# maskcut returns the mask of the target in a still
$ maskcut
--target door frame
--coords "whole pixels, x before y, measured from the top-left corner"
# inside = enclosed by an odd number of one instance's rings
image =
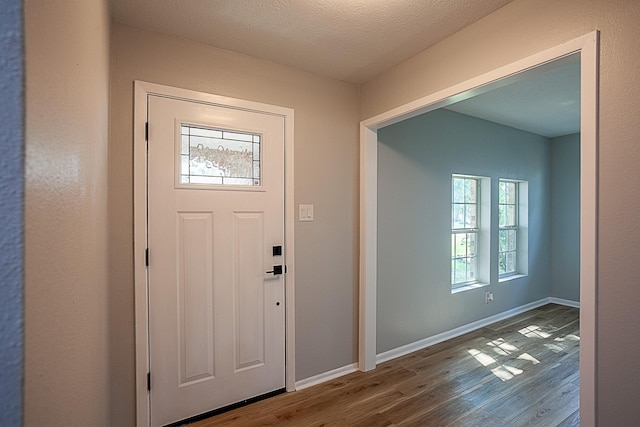
[[[596,422],[597,295],[598,237],[598,84],[599,62],[599,31],[593,32],[525,58],[463,82],[392,109],[361,122],[360,127],[360,214],[359,357],[358,366],[361,371],[368,371],[376,368],[377,246],[377,192],[378,184],[377,167],[378,129],[454,103],[488,91],[502,84],[507,77],[517,78],[535,68],[575,53],[580,53],[581,73],[581,125],[580,156],[581,160],[580,291],[580,416],[582,425],[593,426]]]
[[[295,391],[295,298],[294,231],[295,217],[294,194],[294,110],[289,108],[151,83],[135,80],[134,85],[134,127],[133,131],[134,157],[133,185],[134,219],[134,284],[136,383],[136,425],[141,426],[148,426],[150,421],[150,395],[147,390],[147,374],[149,370],[148,280],[145,253],[147,246],[147,160],[146,125],[148,114],[148,96],[152,95],[279,116],[284,119],[284,215],[285,263],[287,270],[284,276],[285,284],[285,383],[287,391]]]

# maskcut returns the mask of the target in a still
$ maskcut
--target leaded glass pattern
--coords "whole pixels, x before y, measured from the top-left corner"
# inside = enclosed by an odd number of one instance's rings
[[[181,128],[180,163],[180,173],[179,180],[180,184],[197,184],[247,186],[261,186],[261,135],[257,134],[209,128],[183,124]]]

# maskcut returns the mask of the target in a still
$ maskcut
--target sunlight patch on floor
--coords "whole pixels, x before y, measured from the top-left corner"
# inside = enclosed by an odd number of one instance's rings
[[[520,369],[508,366],[509,365],[502,365],[490,370],[494,375],[503,381],[507,381],[513,378],[518,375],[520,375],[525,372]]]
[[[580,337],[576,335],[572,334],[569,334],[564,337],[567,340],[576,341],[580,341]]]
[[[488,366],[492,364],[497,363],[495,359],[489,355],[480,351],[476,349],[471,349],[467,351],[479,362],[484,366]]]
[[[492,341],[487,344],[488,346],[493,347],[493,350],[498,354],[505,356],[509,355],[513,352],[518,351],[518,348],[504,340],[503,338],[499,338],[499,339]]]
[[[547,343],[543,345],[548,348],[554,352],[554,353],[558,353],[565,350],[564,346],[557,345],[555,344]]]
[[[536,338],[545,339],[551,336],[550,335],[550,334],[546,332],[542,331],[540,327],[535,325],[531,325],[527,327],[519,330],[520,333],[525,336],[529,338]]]
[[[540,361],[534,357],[527,353],[524,353],[517,357],[519,358],[517,359],[529,361],[531,362],[535,365],[540,363]]]
[[[541,360],[522,350],[501,337],[491,341],[486,342],[485,352],[474,348],[466,350],[473,357],[483,366],[487,367],[491,373],[504,382],[508,381],[525,373],[524,370],[502,363],[510,361],[520,366],[517,361],[518,360],[531,363],[531,365],[521,365],[521,367],[536,365],[543,363]],[[551,325],[543,327],[533,324],[518,330],[519,333],[528,338],[547,341],[541,344],[555,353],[566,351],[570,347],[575,346],[580,339],[578,335],[574,334],[570,334],[553,338],[553,332],[559,330]],[[516,337],[513,341],[520,342]]]

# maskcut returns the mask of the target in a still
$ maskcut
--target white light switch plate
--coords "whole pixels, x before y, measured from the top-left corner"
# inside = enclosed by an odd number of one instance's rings
[[[313,221],[314,219],[314,207],[313,205],[305,204],[300,204],[299,207],[299,221]]]

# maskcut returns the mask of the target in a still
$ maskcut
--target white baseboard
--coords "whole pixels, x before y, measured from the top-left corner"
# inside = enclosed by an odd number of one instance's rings
[[[551,303],[577,308],[581,305],[579,302],[553,297],[548,297],[480,320],[415,342],[387,351],[376,356],[376,363],[378,364],[422,349],[473,331],[499,321],[507,319],[514,316],[544,305]],[[331,380],[354,372],[358,371],[358,363],[345,366],[295,382],[295,391],[302,390]]]
[[[448,331],[429,337],[420,340],[382,353],[376,356],[376,363],[382,363],[408,354],[439,343],[459,336],[473,331],[499,321],[507,319],[530,310],[547,304],[551,302],[551,298],[545,298],[540,300],[512,309]]]
[[[355,364],[345,366],[301,380],[296,382],[295,387],[296,391],[302,390],[327,381],[358,371],[358,367],[357,363],[353,363]]]
[[[554,303],[557,304],[571,307],[576,308],[580,308],[580,303],[579,301],[575,301],[559,298],[554,297],[550,297],[549,300],[550,303]]]

